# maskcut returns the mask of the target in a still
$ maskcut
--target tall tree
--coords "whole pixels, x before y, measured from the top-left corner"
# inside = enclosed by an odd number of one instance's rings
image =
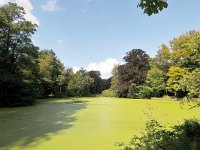
[[[39,60],[39,65],[41,78],[42,88],[42,92],[43,96],[54,95],[58,93],[64,92],[66,89],[62,87],[65,85],[65,72],[63,64],[60,61],[52,50],[45,50],[40,52],[38,62]],[[66,84],[67,86],[67,83]]]
[[[125,62],[128,62],[125,65],[126,68],[128,72],[128,76],[134,83],[138,84],[143,83],[146,78],[147,73],[150,68],[149,63],[149,56],[143,50],[139,49],[134,49],[127,53],[127,54],[124,58]]]
[[[127,53],[127,54],[124,58],[126,64],[118,66],[118,88],[119,96],[122,97],[131,97],[131,96],[135,91],[136,86],[143,84],[146,78],[148,70],[150,69],[149,62],[149,57],[143,50],[139,49],[134,49]]]
[[[12,103],[21,103],[18,101],[22,101],[21,97],[25,97],[30,96],[34,93],[31,89],[31,87],[35,89],[36,88],[33,80],[37,80],[37,72],[38,67],[37,66],[38,48],[34,46],[31,40],[31,37],[34,33],[36,31],[37,25],[29,21],[25,20],[24,16],[25,12],[23,8],[14,3],[8,3],[0,8],[0,75],[1,73],[0,80],[1,100],[3,99],[12,100],[11,104]]]

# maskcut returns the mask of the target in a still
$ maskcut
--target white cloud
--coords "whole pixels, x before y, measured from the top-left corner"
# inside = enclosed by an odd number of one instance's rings
[[[114,66],[118,64],[118,61],[114,58],[109,58],[104,61],[97,63],[91,63],[87,66],[86,70],[88,71],[95,70],[100,71],[102,78],[107,78],[111,77],[112,70]]]
[[[14,2],[18,4],[19,6],[23,7],[26,13],[24,17],[26,17],[24,18],[38,25],[40,24],[38,18],[36,17],[32,14],[33,9],[32,2],[31,4],[30,0],[0,0],[0,5],[3,5],[9,2]]]
[[[60,9],[58,5],[57,0],[47,0],[46,3],[41,6],[42,10],[48,12],[59,11]]]

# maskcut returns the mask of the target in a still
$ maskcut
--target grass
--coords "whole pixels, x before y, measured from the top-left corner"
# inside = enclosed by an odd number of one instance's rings
[[[36,105],[27,107],[9,108],[0,108],[0,150],[56,150],[54,149],[63,150],[107,150],[118,149],[118,147],[114,146],[116,142],[125,142],[129,141],[133,134],[140,134],[144,127],[145,122],[150,118],[154,118],[158,120],[163,124],[168,126],[182,123],[184,119],[195,118],[200,119],[200,108],[188,109],[188,105],[181,106],[177,101],[163,100],[136,100],[113,98],[106,98],[98,97],[96,98],[63,99],[57,99],[39,100]]]

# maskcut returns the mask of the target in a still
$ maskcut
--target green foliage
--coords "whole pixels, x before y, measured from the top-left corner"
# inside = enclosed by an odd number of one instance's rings
[[[180,83],[183,77],[194,70],[200,67],[200,32],[196,31],[190,31],[170,41],[170,47],[165,46],[167,45],[162,45],[155,58],[151,59],[150,61],[151,67],[163,71],[163,77],[162,77],[156,82],[152,82],[152,81],[148,76],[146,82],[148,86],[153,87],[158,87],[163,84],[160,83],[163,82],[164,86],[159,87],[162,87],[166,89],[165,93],[179,97],[182,97],[186,95],[188,91],[183,88],[185,87],[180,87]],[[153,93],[155,93],[155,88]],[[183,86],[183,81],[182,84]],[[150,85],[152,84],[153,86]]]
[[[174,38],[170,43],[172,51],[172,58],[173,64],[175,64],[181,67],[182,68],[186,68],[190,71],[194,70],[195,68],[199,68],[200,66],[200,32],[196,31],[191,31],[184,34],[177,38]]]
[[[152,89],[152,93],[151,96],[158,97],[162,97],[164,94],[166,90],[165,77],[165,75],[163,71],[159,69],[155,68],[151,68],[148,72],[146,82],[147,86],[151,88]]]
[[[95,81],[89,76],[88,76],[85,70],[79,70],[73,77],[69,82],[68,85],[68,91],[70,95],[71,96],[80,97],[84,96],[88,96],[92,93],[90,93],[90,88],[91,84]]]
[[[161,47],[161,49],[159,49],[155,57],[156,58],[153,58],[150,62],[152,68],[156,68],[164,72],[165,73],[169,72],[168,71],[168,70],[172,64],[172,56],[171,51],[167,46],[163,44]]]
[[[109,89],[111,87],[111,83],[112,77],[111,77],[107,79],[101,79],[102,81],[102,91],[105,90]]]
[[[189,99],[196,98],[200,98],[200,70],[198,67],[197,69],[186,75],[183,75],[185,76],[181,79],[180,84],[180,88],[182,88],[182,90],[188,92],[187,96]]]
[[[167,76],[170,78],[167,80],[167,85],[170,86],[168,87],[172,89],[173,92],[174,90],[177,96],[178,96],[177,94],[182,91],[180,87],[180,83],[181,79],[185,76],[184,75],[188,74],[188,73],[187,69],[178,67],[176,66],[171,66],[168,73],[167,72]]]
[[[67,85],[67,73],[63,65],[52,50],[48,51],[49,50],[45,50],[40,52],[38,60],[39,64],[40,73],[41,83],[41,93],[43,96],[47,96],[52,95],[62,97],[66,93]]]
[[[104,97],[117,97],[117,93],[113,90],[111,89],[106,90],[102,91],[102,94],[100,94]]]
[[[143,99],[147,99],[151,98],[151,97],[153,90],[153,89],[145,85],[141,85],[137,86],[133,93],[129,92],[129,94],[132,94],[128,96],[131,98],[136,98]]]
[[[119,79],[118,74],[119,76],[118,70],[118,66],[114,66],[113,71],[112,69],[112,73],[111,84],[110,89],[115,92],[117,97],[119,96],[120,92],[117,90],[119,90],[118,86],[119,88],[118,84],[119,86]]]
[[[124,146],[123,150],[170,150],[198,150],[200,147],[200,123],[196,120],[186,120],[182,125],[178,125],[173,127],[169,129],[161,125],[155,120],[150,120],[150,121],[146,123],[146,127],[145,132],[142,137],[134,136],[129,144]]]
[[[138,7],[139,7],[144,10],[144,13],[148,14],[150,17],[152,14],[156,14],[163,10],[163,9],[168,7],[168,4],[166,0],[140,0],[139,5],[138,3]]]
[[[93,94],[100,94],[102,91],[103,86],[102,88],[103,84],[102,86],[103,83],[102,82],[101,75],[99,71],[90,71],[87,73],[94,81],[90,86],[90,93]]]
[[[0,75],[1,73],[0,80],[0,93],[1,105],[4,105],[10,103],[9,105],[22,105],[28,102],[29,97],[34,97],[38,88],[38,67],[37,62],[38,52],[38,48],[33,45],[31,39],[32,34],[36,31],[37,25],[25,20],[24,16],[25,12],[23,8],[18,6],[12,2],[0,7],[0,65]],[[9,99],[16,101],[17,102],[9,102]]]

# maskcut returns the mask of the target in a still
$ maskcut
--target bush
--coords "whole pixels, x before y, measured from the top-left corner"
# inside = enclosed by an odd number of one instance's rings
[[[134,93],[129,94],[129,97],[132,98],[146,99],[147,97],[147,99],[151,98],[152,92],[153,92],[152,88],[149,87],[144,85],[140,85],[142,86],[137,86],[135,91],[134,92]]]
[[[63,98],[65,96],[63,92],[59,91],[57,92],[53,95],[57,98]]]
[[[199,150],[200,148],[200,123],[196,120],[186,120],[182,125],[178,125],[171,128],[172,129],[167,129],[166,127],[162,126],[155,120],[152,120],[146,123],[145,135],[144,133],[144,135],[140,137],[136,136],[133,137],[131,141],[128,145],[122,145],[124,150]]]
[[[104,97],[116,97],[117,95],[115,91],[110,89],[106,90],[104,90],[101,95]]]

